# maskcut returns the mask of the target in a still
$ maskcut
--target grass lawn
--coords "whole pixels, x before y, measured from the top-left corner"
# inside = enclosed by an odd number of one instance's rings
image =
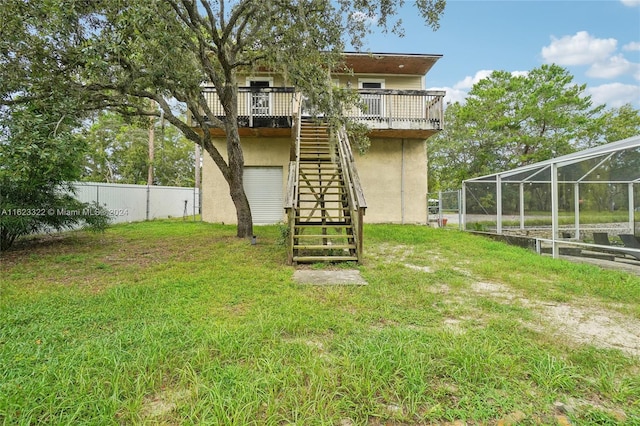
[[[2,256],[0,292],[0,424],[217,424],[384,425],[425,424],[577,424],[640,424],[640,344],[634,330],[640,330],[640,277],[556,260],[456,231],[414,226],[370,225],[365,228],[365,262],[357,266],[369,286],[318,287],[294,284],[278,226],[256,228],[258,245],[234,238],[235,228],[197,222],[155,221],[111,227],[105,234],[69,233],[36,246],[20,246]]]

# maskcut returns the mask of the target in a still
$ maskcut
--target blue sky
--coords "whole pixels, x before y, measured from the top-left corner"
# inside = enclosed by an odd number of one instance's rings
[[[555,63],[568,69],[574,77],[574,82],[585,85],[595,104],[605,103],[609,107],[617,107],[630,102],[636,109],[640,109],[640,0],[570,0],[562,1],[548,0],[528,1],[448,0],[439,31],[434,32],[424,25],[408,0],[400,15],[406,32],[404,39],[392,34],[373,33],[369,36],[363,50],[374,52],[443,54],[441,58],[426,76],[426,88],[447,90],[447,101],[462,101],[473,84],[494,70],[525,72],[547,63]]]

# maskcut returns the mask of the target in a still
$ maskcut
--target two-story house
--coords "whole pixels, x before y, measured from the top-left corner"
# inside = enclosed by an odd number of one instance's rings
[[[425,75],[442,55],[370,53],[345,53],[345,62],[351,73],[333,74],[334,83],[343,87],[357,88],[365,106],[343,112],[368,126],[371,146],[364,155],[352,151],[344,131],[331,132],[320,122],[305,119],[301,98],[280,75],[263,72],[242,77],[239,100],[240,133],[245,162],[244,183],[255,224],[287,222],[291,227],[291,261],[304,261],[337,259],[347,260],[360,258],[362,246],[362,217],[366,209],[367,223],[427,223],[427,159],[426,140],[442,128],[444,91],[425,91]],[[202,216],[204,221],[234,223],[236,218],[234,205],[229,195],[227,184],[212,160],[206,156],[203,165],[202,200]],[[219,110],[214,89],[204,88],[212,110]],[[215,142],[222,153],[227,142],[221,130]]]

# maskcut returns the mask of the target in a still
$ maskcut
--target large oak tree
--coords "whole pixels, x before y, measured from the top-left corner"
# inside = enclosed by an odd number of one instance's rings
[[[244,160],[238,129],[238,74],[260,67],[281,73],[329,116],[339,109],[340,102],[350,96],[332,89],[329,73],[338,63],[347,40],[357,48],[366,34],[369,23],[375,22],[386,30],[401,32],[401,23],[394,18],[403,0],[236,0],[162,0],[94,1],[52,0],[45,2],[25,2],[21,0],[5,0],[0,16],[0,77],[8,82],[0,91],[1,103],[8,105],[35,97],[46,97],[48,90],[63,91],[82,108],[97,110],[109,108],[128,115],[158,115],[161,109],[165,118],[208,153],[228,183],[231,197],[236,207],[239,238],[253,235],[251,213],[243,185]],[[446,0],[415,0],[414,5],[429,26],[436,29]],[[215,117],[200,90],[204,81],[215,87],[225,114],[223,118]],[[176,100],[195,113],[196,127],[191,126],[175,112]],[[226,152],[222,152],[214,146],[210,132],[212,128],[223,129],[226,135]],[[150,110],[148,100],[152,100],[157,107]]]

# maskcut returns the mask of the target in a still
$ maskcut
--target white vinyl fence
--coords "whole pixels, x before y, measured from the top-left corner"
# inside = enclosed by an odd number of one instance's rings
[[[199,192],[197,188],[124,184],[97,183],[91,182],[75,182],[76,198],[83,202],[95,202],[109,210],[113,223],[142,221],[159,218],[196,216],[199,212]]]

